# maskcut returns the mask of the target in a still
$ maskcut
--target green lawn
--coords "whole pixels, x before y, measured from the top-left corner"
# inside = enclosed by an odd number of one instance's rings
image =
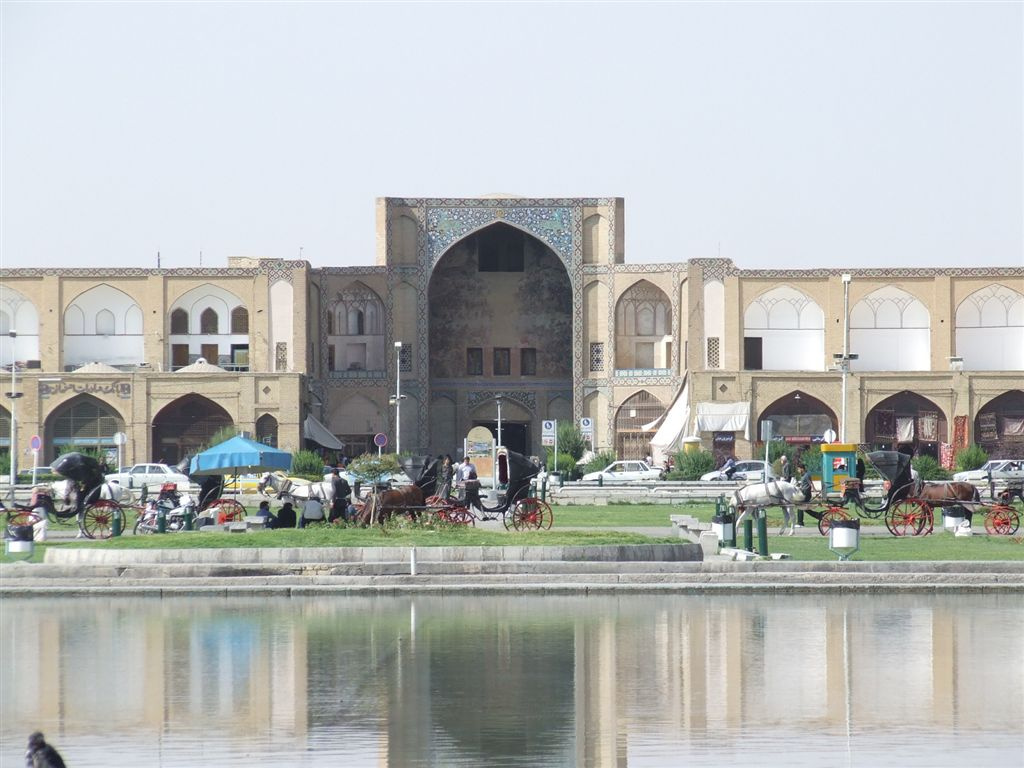
[[[214,533],[180,533],[163,535],[127,536],[104,541],[78,540],[38,545],[33,561],[41,560],[47,546],[116,549],[258,547],[419,546],[457,546],[596,545],[649,543],[657,541],[679,542],[674,538],[656,538],[614,530],[618,528],[647,527],[668,529],[671,514],[688,514],[706,522],[715,514],[713,504],[674,505],[634,505],[553,507],[554,525],[550,531],[514,532],[481,530],[473,527],[449,526],[429,527],[400,523],[386,528],[332,527],[252,532],[244,534]],[[1024,531],[1014,536],[989,536],[957,537],[939,530],[927,537],[861,536],[861,549],[852,560],[875,561],[1024,560]],[[769,510],[769,552],[790,554],[796,560],[834,560],[826,537],[784,537],[776,535],[782,519],[780,510]],[[866,530],[885,530],[881,520],[861,520]],[[744,533],[740,529],[737,540],[742,546]],[[808,517],[808,528],[816,523]]]

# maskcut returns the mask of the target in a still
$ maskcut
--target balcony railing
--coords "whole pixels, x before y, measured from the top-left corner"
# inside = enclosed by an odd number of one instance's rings
[[[672,374],[672,368],[635,368],[633,369],[614,369],[614,377],[670,377]]]

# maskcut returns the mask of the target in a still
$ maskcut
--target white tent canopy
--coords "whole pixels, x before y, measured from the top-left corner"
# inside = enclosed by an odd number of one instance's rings
[[[663,415],[656,421],[644,426],[644,429],[653,429],[655,425],[661,422],[657,432],[651,441],[652,457],[655,464],[661,464],[666,457],[681,450],[683,440],[687,435],[690,413],[688,386],[688,379],[684,377],[683,383],[671,405]]]
[[[697,404],[695,430],[699,432],[726,432],[743,431],[746,440],[750,440],[750,419],[751,403],[747,402],[703,402]]]
[[[345,446],[327,427],[311,415],[307,415],[303,425],[303,434],[304,438],[311,440],[326,448],[333,450],[342,450]]]

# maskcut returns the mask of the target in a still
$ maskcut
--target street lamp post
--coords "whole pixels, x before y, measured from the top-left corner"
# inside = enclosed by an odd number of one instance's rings
[[[841,275],[844,288],[844,308],[843,345],[841,377],[841,408],[840,431],[840,443],[846,444],[847,400],[847,382],[850,364],[849,343],[849,287],[853,276],[849,273],[845,273]]]
[[[17,478],[17,460],[16,441],[17,437],[16,422],[16,400],[23,394],[16,392],[16,366],[15,343],[18,333],[14,330],[9,330],[9,336],[11,340],[11,388],[7,395],[10,400],[10,441],[9,445],[10,467],[10,485],[12,492],[16,484]]]
[[[400,454],[400,406],[401,396],[400,389],[401,355],[402,342],[397,340],[394,344],[396,351],[396,381],[395,404],[396,411],[395,434],[395,450],[396,456]]]
[[[495,399],[497,406],[497,443],[499,448],[503,445],[502,438],[502,395],[498,394]]]

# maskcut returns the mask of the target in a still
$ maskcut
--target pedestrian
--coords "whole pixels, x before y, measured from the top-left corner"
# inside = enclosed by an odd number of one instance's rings
[[[323,506],[320,499],[312,496],[304,502],[302,515],[298,522],[298,527],[302,529],[311,522],[315,522],[323,520]]]
[[[451,454],[445,454],[442,464],[441,471],[441,484],[436,494],[443,499],[447,499],[451,494],[454,471]]]
[[[482,513],[483,509],[479,493],[481,485],[478,477],[476,468],[469,457],[467,456],[460,469],[460,479],[465,490],[465,503],[467,508],[473,507]]]
[[[279,511],[277,517],[277,528],[296,528],[296,514],[291,502],[285,502]]]
[[[792,465],[789,461],[787,455],[783,454],[780,461],[781,463],[781,472],[783,480],[787,482],[792,482],[793,476],[793,472]]]
[[[346,519],[349,506],[349,498],[351,494],[351,489],[346,479],[340,475],[338,468],[336,467],[331,470],[331,480],[333,495],[331,510],[329,517],[329,522],[333,522],[338,519]]]
[[[813,487],[811,475],[803,464],[799,464],[797,468],[800,475],[798,482],[798,487],[803,494],[803,501],[806,502],[810,501]]]
[[[270,502],[266,500],[260,502],[259,507],[256,515],[264,519],[264,526],[268,529],[273,529],[278,527],[278,520],[272,513],[270,509]]]

